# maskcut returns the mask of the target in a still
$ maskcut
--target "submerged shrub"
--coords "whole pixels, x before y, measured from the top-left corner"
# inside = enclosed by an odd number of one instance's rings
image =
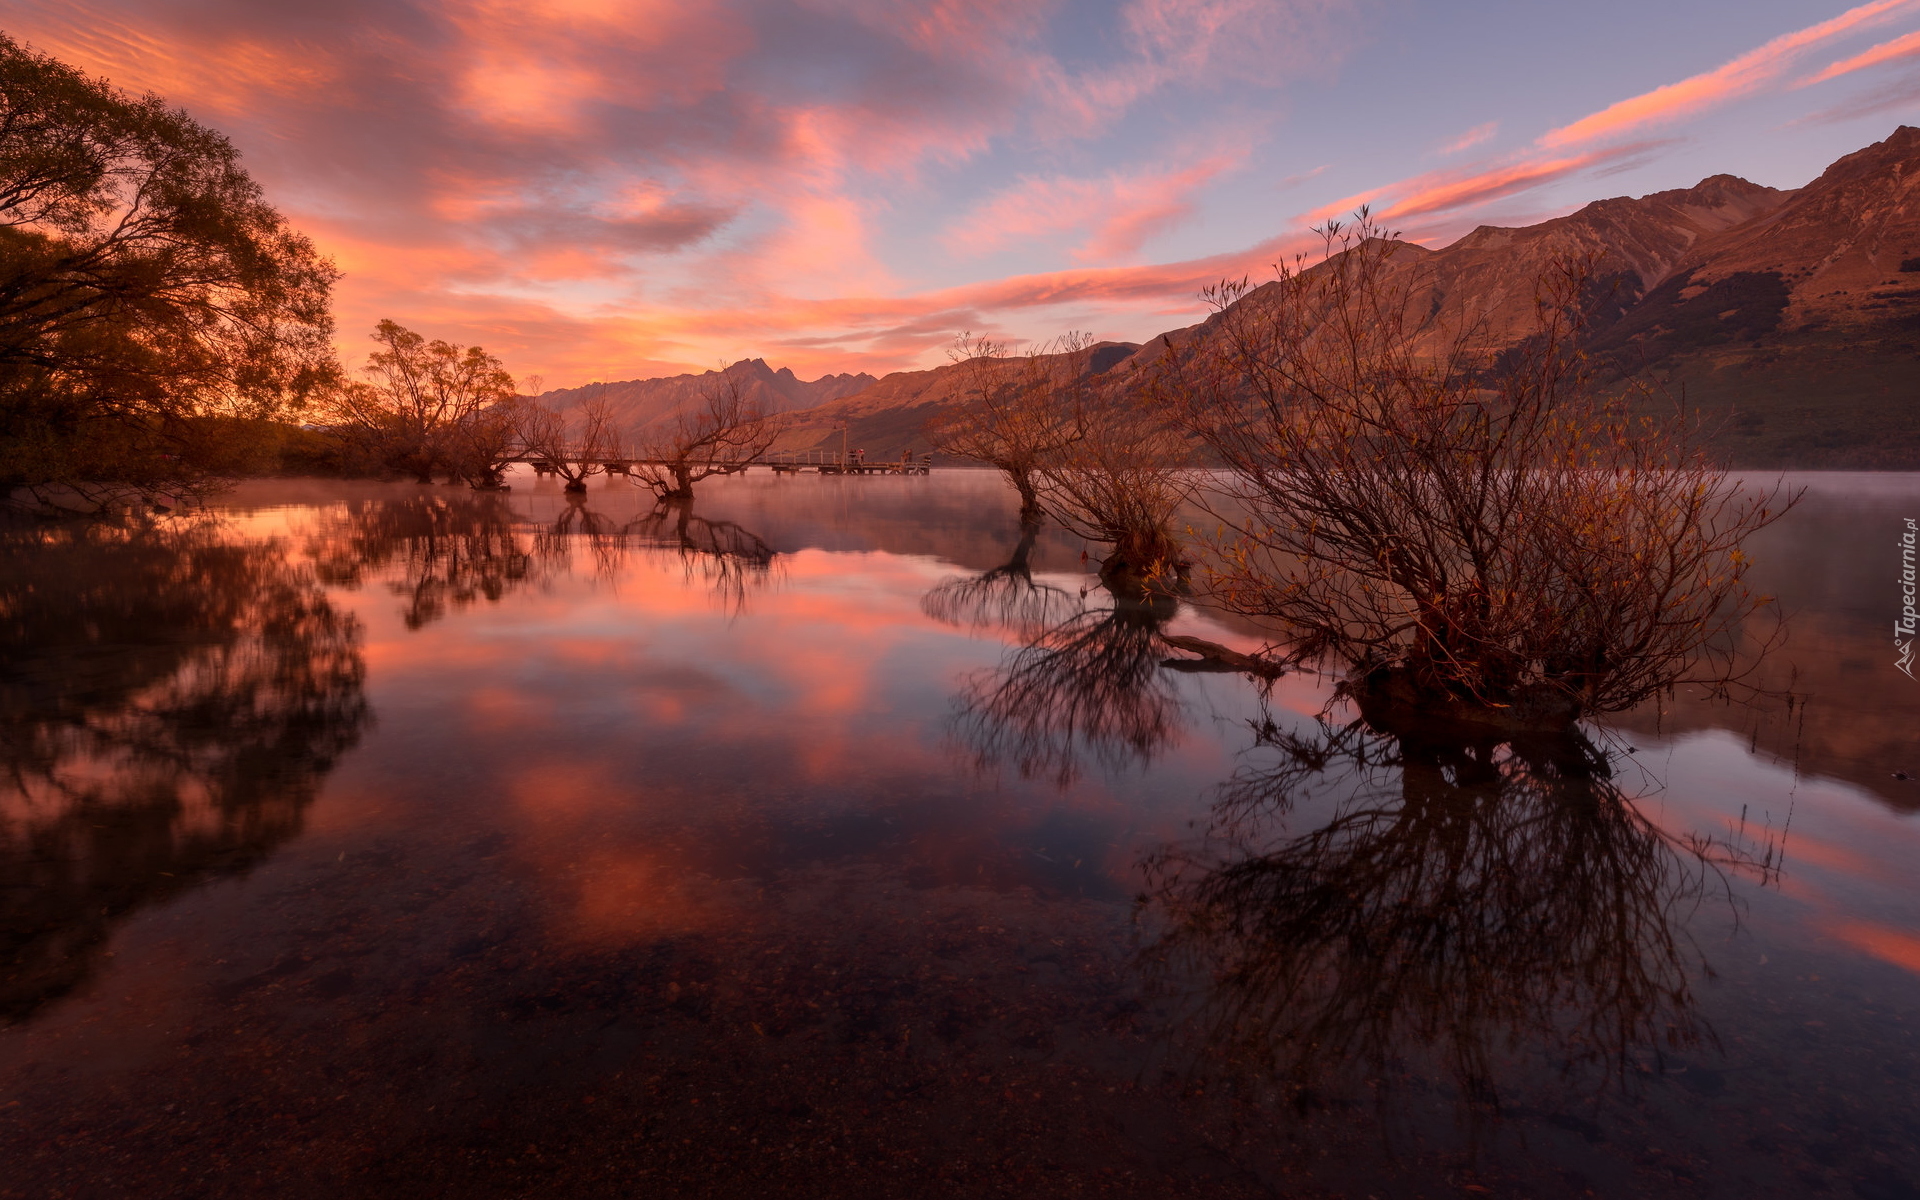
[[[1731,665],[1712,654],[1718,638],[1766,600],[1747,589],[1743,540],[1785,511],[1779,488],[1753,493],[1712,463],[1683,414],[1661,415],[1647,393],[1607,399],[1588,386],[1578,342],[1591,261],[1560,262],[1539,282],[1537,333],[1503,352],[1475,343],[1475,327],[1444,328],[1411,248],[1384,236],[1364,215],[1354,227],[1328,226],[1325,262],[1287,267],[1259,290],[1228,284],[1213,292],[1217,315],[1164,365],[1161,393],[1227,468],[1220,511],[1231,515],[1209,578],[1213,597],[1228,610],[1274,622],[1295,657],[1343,660],[1362,687],[1420,702],[1509,710],[1509,719],[1547,723],[1628,707],[1684,677],[1726,678]]]

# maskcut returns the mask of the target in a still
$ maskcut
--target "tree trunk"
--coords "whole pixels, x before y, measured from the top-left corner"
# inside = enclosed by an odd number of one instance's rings
[[[1030,471],[1010,469],[1007,472],[1021,499],[1020,518],[1023,524],[1037,524],[1042,518],[1044,514]]]

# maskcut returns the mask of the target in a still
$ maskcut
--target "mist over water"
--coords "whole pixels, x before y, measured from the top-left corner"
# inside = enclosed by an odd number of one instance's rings
[[[1807,475],[1808,499],[1751,545],[1758,585],[1780,597],[1788,633],[1740,701],[1689,693],[1561,737],[1364,725],[1323,678],[1202,671],[1160,639],[1173,632],[1252,650],[1261,636],[1188,603],[1115,603],[1077,541],[1050,529],[1023,536],[1011,492],[990,472],[944,471],[925,478],[740,478],[704,483],[691,507],[660,509],[637,488],[597,484],[582,503],[525,477],[505,496],[434,487],[305,481],[246,484],[212,510],[131,532],[7,533],[0,581],[0,721],[0,1195],[519,1194],[962,1195],[1581,1194],[1900,1197],[1920,1194],[1920,781],[1920,687],[1893,667],[1898,536],[1920,493],[1914,475]]]

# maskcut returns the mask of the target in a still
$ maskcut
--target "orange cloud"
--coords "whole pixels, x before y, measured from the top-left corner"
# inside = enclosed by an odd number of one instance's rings
[[[1483,143],[1491,139],[1497,132],[1500,122],[1496,120],[1487,122],[1470,129],[1459,137],[1441,146],[1436,153],[1443,155],[1450,155]]]
[[[1831,19],[1779,37],[1715,69],[1619,102],[1540,137],[1540,145],[1555,149],[1618,134],[1655,122],[1669,121],[1759,89],[1784,71],[1793,57],[1815,45],[1847,33],[1913,4],[1916,0],[1872,0]]]
[[[309,99],[340,81],[344,71],[330,51],[308,44],[275,44],[273,39],[238,30],[220,32],[189,53],[164,33],[116,18],[107,8],[63,0],[59,5],[29,2],[8,23],[10,33],[28,29],[37,48],[64,60],[84,65],[130,91],[152,91],[177,101],[190,97],[196,110],[223,115],[246,112],[264,97],[286,100]]]
[[[1147,239],[1170,228],[1194,212],[1193,195],[1212,180],[1242,163],[1244,154],[1215,155],[1183,169],[1085,179],[1061,178],[1029,179],[995,197],[949,228],[941,239],[952,254],[967,256],[985,254],[1024,241],[1087,230],[1088,237],[1073,254],[1085,262],[1133,256]]]
[[[1864,69],[1920,55],[1920,30],[1879,44],[1859,54],[1832,64],[1822,71],[1798,82],[1795,87],[1805,87]]]
[[[1298,227],[1245,248],[1173,263],[1119,266],[1198,211],[1204,191],[1240,165],[1274,116],[1229,118],[1244,146],[1220,150],[1128,140],[1134,167],[1107,172],[1089,138],[1155,98],[1175,113],[1201,95],[1238,96],[1329,71],[1364,32],[1359,0],[1126,0],[1092,43],[1057,48],[1057,10],[1017,0],[675,2],[671,0],[289,0],[277,5],[211,5],[199,0],[19,0],[8,30],[132,89],[152,88],[228,130],[277,204],[347,270],[335,301],[344,358],[361,360],[366,330],[383,317],[504,355],[510,368],[561,384],[702,370],[723,359],[769,354],[802,374],[923,367],[961,329],[1020,335],[1075,326],[1108,337],[1139,338],[1200,316],[1199,289],[1318,245]],[[1319,208],[1305,220],[1342,215],[1355,203],[1384,199],[1390,218],[1452,213],[1618,160],[1633,148],[1590,156],[1569,145],[1513,160],[1415,177]],[[1548,140],[1594,136],[1747,87],[1794,53],[1920,0],[1876,0],[1710,72],[1555,131]],[[980,190],[940,240],[956,254],[1039,245],[1057,269],[937,287],[901,244],[922,245],[914,208],[966,196],[968,182]],[[961,176],[1006,149],[1038,146],[1055,162],[1094,162],[1000,187]],[[1492,138],[1490,121],[1442,148],[1453,154]]]
[[[1568,156],[1526,159],[1466,172],[1434,172],[1351,196],[1313,210],[1307,217],[1314,222],[1341,218],[1363,204],[1372,205],[1382,197],[1394,197],[1387,205],[1374,207],[1374,216],[1385,221],[1431,215],[1480,204],[1528,190],[1602,164],[1644,153],[1661,143],[1641,142]]]

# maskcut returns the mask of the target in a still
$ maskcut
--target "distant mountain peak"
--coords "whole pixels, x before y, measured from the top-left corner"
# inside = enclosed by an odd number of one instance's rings
[[[703,403],[717,376],[731,377],[749,400],[771,414],[813,407],[859,392],[877,381],[866,373],[825,375],[811,382],[799,380],[790,368],[772,369],[762,357],[743,358],[718,370],[664,377],[593,384],[543,393],[543,399],[563,409],[603,396],[612,405],[617,422],[631,430],[637,430]]]

